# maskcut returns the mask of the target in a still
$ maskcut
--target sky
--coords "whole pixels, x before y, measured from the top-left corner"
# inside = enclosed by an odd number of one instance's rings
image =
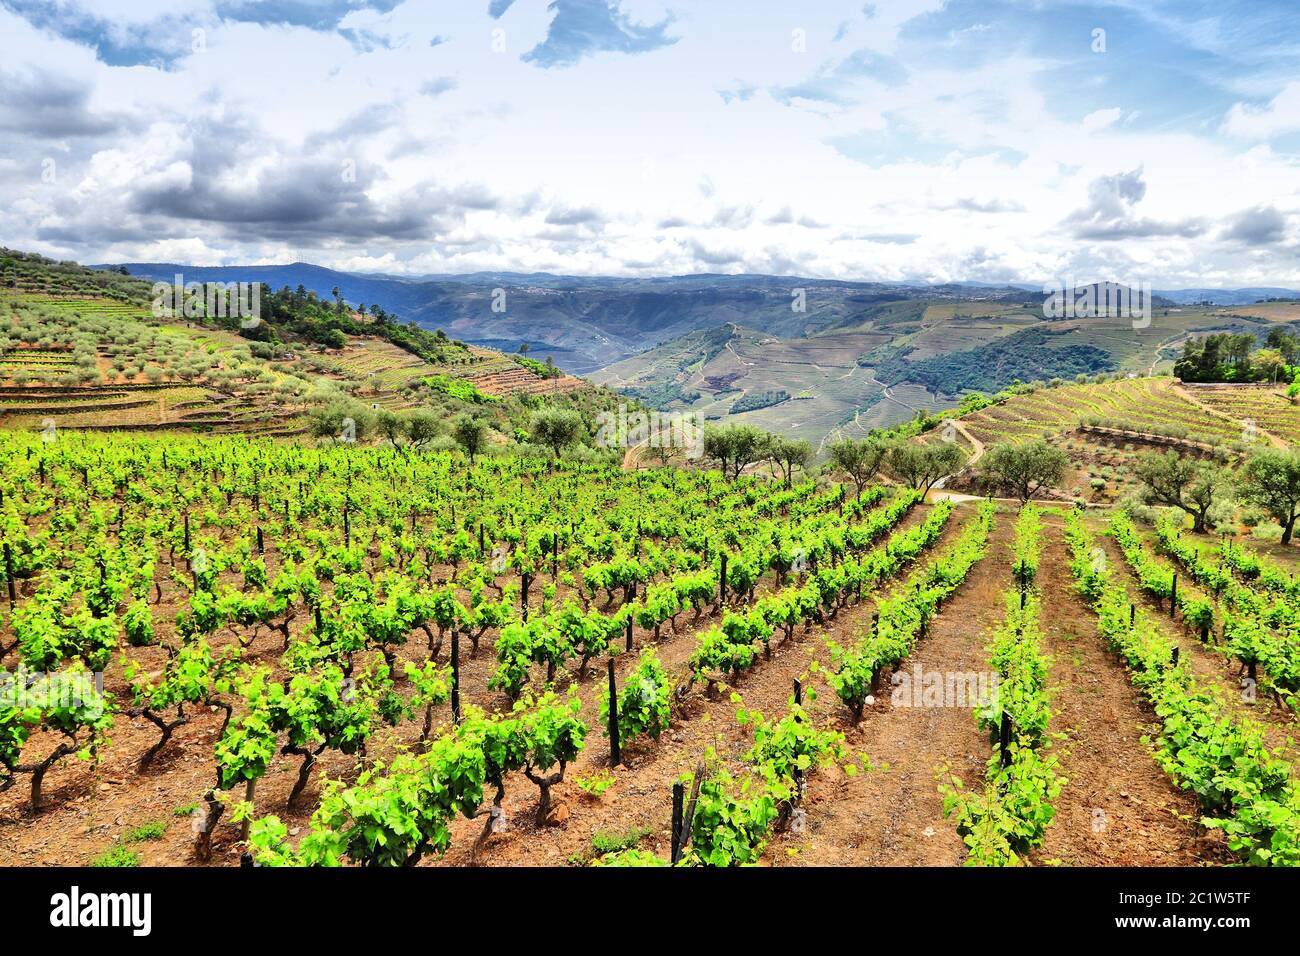
[[[1292,0],[1128,0],[1106,3],[950,0],[690,0],[0,0],[0,244],[82,262],[173,261],[199,265],[312,262],[339,269],[414,275],[495,271],[634,276],[758,272],[871,281],[1151,281],[1156,288],[1300,285],[1300,14]]]

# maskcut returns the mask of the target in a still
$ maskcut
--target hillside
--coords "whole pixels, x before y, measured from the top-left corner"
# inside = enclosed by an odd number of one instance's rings
[[[916,419],[894,437],[988,447],[1042,437],[1069,454],[1068,473],[1041,496],[1106,508],[1102,513],[983,500],[967,474],[934,495],[879,476],[858,492],[815,460],[775,481],[763,464],[725,478],[709,467],[639,468],[591,451],[468,457],[450,443],[294,441],[324,408],[431,411],[440,425],[468,410],[491,424],[495,443],[515,442],[527,414],[543,405],[579,409],[585,422],[624,396],[437,332],[409,339],[382,314],[294,292],[272,300],[266,327],[154,313],[121,276],[102,286],[67,264],[0,293],[0,494],[10,612],[0,619],[0,664],[66,680],[88,699],[0,711],[0,859],[61,865],[463,866],[708,865],[1215,865],[1246,861],[1266,847],[1299,860],[1300,799],[1269,805],[1283,822],[1242,844],[1222,839],[1212,825],[1236,826],[1249,807],[1199,802],[1180,774],[1199,773],[1202,789],[1226,771],[1174,756],[1238,739],[1232,773],[1291,781],[1295,709],[1293,546],[1250,549],[1164,524],[1139,530],[1117,503],[1133,501],[1138,456],[1171,447],[1185,459],[1237,461],[1255,445],[1300,438],[1300,412],[1280,386],[1181,386],[1168,376],[1113,373],[1008,387],[946,430],[940,415]],[[900,301],[875,307],[872,320],[787,340],[734,322],[689,334],[640,357],[644,400],[701,408],[718,421],[777,421],[784,431],[869,434],[872,409],[945,397],[873,377],[888,364],[988,357],[1042,330],[1013,305]],[[1043,364],[1059,338],[1133,366],[1146,355],[1084,322],[1036,341],[1022,359]],[[936,706],[907,680],[925,673],[974,675],[976,686]],[[969,818],[989,807],[1023,830],[1019,842],[970,840]],[[675,786],[700,780],[690,840],[669,833]],[[1048,703],[1103,746],[1045,747],[1055,715]],[[1238,658],[1251,660],[1275,705],[1240,701]],[[998,780],[1031,771],[1047,781],[1031,805]],[[1189,723],[1215,732],[1190,740],[1166,693],[1196,709]],[[1143,640],[1129,655],[1157,676],[1128,672],[1109,645]],[[1004,680],[1017,683],[995,711],[978,675]],[[722,843],[716,807],[748,821]],[[1124,825],[1107,834],[1088,825],[1099,809]],[[863,828],[919,838],[862,841]],[[972,790],[954,782],[952,767],[971,767]],[[1172,593],[1173,559],[1192,570]],[[1209,581],[1227,589],[1223,603],[1204,598]],[[1239,322],[1207,311],[1198,322]],[[1232,643],[1206,639],[1233,626]]]
[[[821,444],[829,437],[860,437],[872,428],[895,424],[922,410],[951,408],[968,392],[994,393],[1015,383],[1167,371],[1186,336],[1214,331],[1263,333],[1272,322],[1300,320],[1276,305],[1227,309],[1171,306],[1154,310],[1149,325],[1137,328],[1126,318],[1043,320],[1040,299],[1031,304],[1000,299],[944,301],[908,299],[873,304],[868,318],[796,338],[784,338],[740,324],[685,336],[593,373],[593,380],[631,394],[658,408],[692,408],[711,420],[753,424]],[[783,390],[790,400],[737,413],[736,401],[772,395]]]
[[[379,303],[403,321],[412,320],[427,328],[438,327],[466,341],[513,350],[525,341],[538,357],[552,356],[558,365],[577,374],[585,374],[688,334],[735,322],[782,338],[794,338],[826,329],[856,325],[871,319],[881,305],[912,298],[1038,301],[1042,296],[1009,287],[938,286],[923,290],[913,285],[821,280],[800,277],[704,274],[645,279],[508,273],[407,277],[348,274],[302,263],[280,266],[195,267],[171,263],[127,263],[110,266],[150,280],[169,281],[178,273],[193,281],[263,281],[274,288],[302,286],[325,297],[335,286],[349,302]],[[503,311],[493,311],[493,290],[504,291]],[[805,311],[791,309],[797,290],[802,290]]]
[[[1134,377],[1084,384],[1065,383],[1043,387],[1023,386],[999,397],[997,403],[953,417],[954,431],[934,427],[914,440],[925,443],[954,439],[970,458],[966,469],[943,484],[949,490],[977,494],[986,493],[979,480],[979,462],[989,449],[1001,443],[1021,444],[1041,439],[1065,452],[1070,465],[1061,481],[1043,491],[1041,496],[1095,504],[1141,506],[1141,484],[1134,470],[1140,459],[1149,454],[1175,450],[1181,458],[1219,462],[1235,472],[1254,451],[1266,448],[1286,449],[1300,445],[1300,406],[1287,396],[1284,385],[1188,385],[1166,376]]]
[[[709,332],[695,333],[592,374],[592,380],[630,394],[658,408],[689,408],[710,421],[743,423],[809,440],[817,447],[832,432],[857,436],[910,417],[919,408],[939,404],[934,395],[921,388],[906,386],[886,390],[857,360],[862,353],[888,340],[888,333],[869,331],[832,332],[806,338],[783,339],[746,327],[730,325]],[[736,403],[744,397],[781,394],[789,397],[751,411],[736,411]]]
[[[236,319],[153,315],[149,284],[137,279],[4,250],[0,298],[0,428],[42,428],[180,430],[226,434],[304,435],[314,416],[327,407],[347,408],[356,419],[369,419],[383,412],[430,411],[445,425],[458,414],[470,414],[490,424],[489,440],[509,444],[542,403],[578,409],[586,422],[623,399],[532,360],[457,341],[443,334],[399,324],[380,314],[363,315],[340,300],[326,303],[313,295],[264,291],[263,321],[245,330]]]
[[[394,317],[483,348],[528,355],[601,383],[658,409],[699,411],[707,420],[750,423],[824,445],[827,438],[857,435],[906,419],[919,410],[951,407],[968,391],[994,392],[1014,383],[1110,373],[1148,373],[1170,369],[1174,352],[1188,334],[1212,331],[1259,332],[1273,322],[1300,321],[1292,302],[1248,304],[1252,294],[1279,289],[1231,290],[1216,298],[1196,289],[1155,295],[1150,324],[1121,319],[1046,319],[1042,291],[1023,286],[917,285],[828,281],[792,277],[704,275],[643,279],[598,278],[512,273],[409,277],[349,274],[302,263],[283,266],[192,267],[167,263],[128,263],[120,267],[148,279],[171,280],[176,273],[198,281],[250,280],[327,295],[335,289],[349,302],[370,303]],[[1181,305],[1186,301],[1219,301],[1227,305]]]

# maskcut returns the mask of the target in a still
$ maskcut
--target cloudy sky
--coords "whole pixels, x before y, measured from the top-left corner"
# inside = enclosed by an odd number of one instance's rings
[[[1158,286],[1300,285],[1300,45],[1294,0],[1135,0],[1107,3],[964,0],[405,0],[0,0],[0,244],[88,262],[160,260],[216,264],[310,261],[345,269],[417,274],[498,270],[627,275],[758,272],[873,280],[1150,280]]]

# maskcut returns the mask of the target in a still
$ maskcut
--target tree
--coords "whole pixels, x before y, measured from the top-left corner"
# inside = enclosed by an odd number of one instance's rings
[[[402,439],[406,437],[407,429],[405,419],[398,414],[384,408],[377,413],[377,423],[380,433],[395,447],[400,446]]]
[[[436,438],[441,432],[441,422],[437,415],[428,409],[416,409],[409,414],[406,421],[407,434],[412,447],[421,448]]]
[[[1060,482],[1068,465],[1068,458],[1064,452],[1041,439],[1023,444],[1006,443],[995,445],[984,457],[981,464],[982,478],[989,486],[1008,491],[1023,503],[1027,502],[1041,489],[1054,486]]]
[[[847,439],[833,443],[830,447],[830,459],[832,467],[849,475],[855,485],[859,499],[865,487],[878,473],[884,464],[891,447],[889,443],[873,438],[859,440]]]
[[[1240,492],[1243,499],[1259,506],[1278,522],[1282,529],[1281,543],[1286,544],[1290,542],[1297,518],[1300,514],[1300,452],[1294,450],[1262,449],[1253,455],[1242,470]]]
[[[376,424],[376,417],[369,407],[352,399],[344,397],[338,397],[329,401],[325,406],[315,409],[311,414],[310,431],[318,438],[329,438],[346,443],[364,440],[372,431]]]
[[[1161,504],[1177,508],[1192,516],[1195,532],[1205,532],[1207,528],[1206,516],[1212,507],[1216,496],[1226,489],[1229,480],[1226,471],[1215,466],[1180,456],[1177,452],[1171,450],[1163,454],[1153,454],[1142,457],[1135,466],[1135,474],[1145,487],[1144,500],[1148,503]]]
[[[487,426],[482,420],[468,415],[461,415],[454,421],[452,432],[454,438],[469,456],[472,464],[476,456],[485,447]]]
[[[954,443],[939,442],[921,445],[912,443],[897,445],[891,448],[886,458],[886,467],[896,479],[927,493],[940,478],[960,470],[967,458],[966,453]]]
[[[1281,352],[1272,348],[1256,350],[1252,358],[1252,365],[1259,379],[1276,383],[1285,371],[1286,362]]]
[[[785,487],[791,488],[794,468],[805,467],[813,458],[813,449],[810,443],[804,440],[788,439],[778,436],[772,439],[769,445],[769,456],[783,474]]]
[[[578,413],[570,410],[555,408],[546,408],[534,414],[530,423],[530,439],[535,443],[549,446],[558,458],[564,448],[576,441],[583,428],[582,420]]]
[[[1300,339],[1292,331],[1280,326],[1275,326],[1270,329],[1265,341],[1266,348],[1278,351],[1287,364],[1293,364],[1300,353]]]
[[[768,457],[772,437],[749,425],[736,425],[719,428],[706,428],[704,435],[704,457],[717,461],[725,477],[734,479],[739,477],[745,467]]]

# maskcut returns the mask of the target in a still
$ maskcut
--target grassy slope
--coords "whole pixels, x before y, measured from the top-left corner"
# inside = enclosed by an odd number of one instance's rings
[[[325,349],[299,341],[249,354],[255,344],[228,330],[175,319],[154,319],[150,311],[147,282],[66,263],[54,263],[4,250],[0,272],[0,332],[15,334],[11,347],[0,356],[0,428],[39,428],[52,418],[57,427],[171,429],[287,435],[301,433],[307,426],[309,382],[327,382],[375,407],[398,410],[430,406],[447,417],[468,410],[487,415],[507,437],[526,419],[529,407],[544,398],[580,408],[591,418],[595,409],[612,406],[619,398],[574,377],[543,378],[500,352],[479,347],[447,345],[445,363],[433,364],[377,336],[351,336],[343,349]],[[113,359],[122,354],[140,354],[161,367],[166,354],[185,355],[213,365],[208,373],[184,378],[173,368],[151,378],[132,366],[124,372],[113,367]],[[413,387],[434,373],[466,379],[499,401],[475,407]],[[76,330],[95,337],[97,381],[77,384],[64,379],[76,366],[65,344]],[[32,314],[42,316],[45,342],[22,342],[16,338],[17,322]],[[122,352],[122,336],[154,338],[156,349]],[[246,374],[234,381],[218,379],[241,366]]]

